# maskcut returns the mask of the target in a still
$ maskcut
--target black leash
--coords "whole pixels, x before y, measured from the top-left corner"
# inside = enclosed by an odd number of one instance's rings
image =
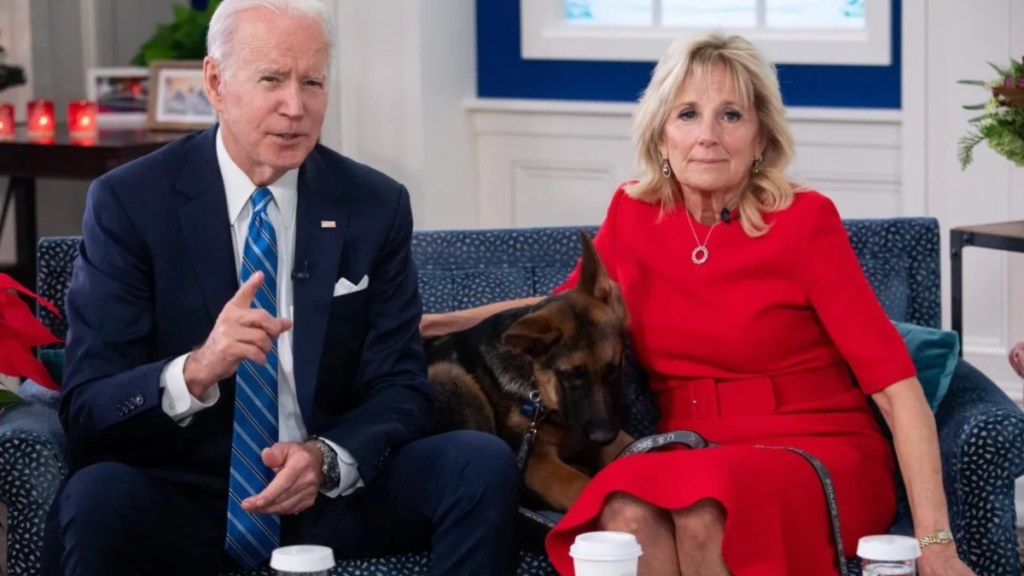
[[[532,390],[529,394],[529,398],[521,400],[520,412],[524,415],[531,418],[531,422],[521,442],[517,455],[517,464],[521,472],[525,474],[527,462],[532,451],[539,424],[544,411],[540,403],[541,398],[539,390]]]
[[[827,468],[817,458],[803,450],[792,447],[757,445],[756,448],[777,449],[787,450],[799,455],[809,462],[814,469],[822,485],[831,521],[832,535],[836,549],[837,565],[841,576],[845,576],[849,574],[847,563],[843,551],[843,543],[841,534],[839,513],[834,486]],[[710,448],[718,445],[707,441],[695,432],[687,430],[681,430],[644,437],[636,440],[624,448],[616,458],[648,452],[672,444],[686,445],[692,449]]]

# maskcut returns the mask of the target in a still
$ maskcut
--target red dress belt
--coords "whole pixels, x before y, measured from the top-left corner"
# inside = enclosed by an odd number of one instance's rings
[[[792,405],[824,400],[848,393],[856,387],[845,364],[834,364],[827,367],[799,372],[749,378],[716,380],[711,378],[689,379],[670,378],[653,374],[650,378],[651,389],[657,394],[661,421],[685,419],[703,419],[760,414],[771,414]]]

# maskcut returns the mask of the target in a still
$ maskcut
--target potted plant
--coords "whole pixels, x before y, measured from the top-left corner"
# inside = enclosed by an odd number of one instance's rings
[[[0,92],[6,89],[25,84],[26,80],[23,68],[5,63],[6,52],[2,45],[0,45]]]
[[[989,147],[1017,165],[1024,167],[1024,58],[1020,61],[1011,61],[1007,68],[988,63],[998,74],[997,79],[991,82],[976,80],[961,80],[960,83],[984,87],[989,93],[989,99],[984,103],[963,106],[969,110],[983,110],[984,113],[968,120],[975,127],[960,139],[958,156],[963,170],[973,161],[973,149],[983,141],[987,142]]]
[[[132,65],[147,66],[152,62],[159,60],[202,60],[206,54],[206,34],[213,14],[221,0],[211,0],[205,9],[199,10],[187,6],[173,5],[174,21],[169,24],[159,25],[156,31],[140,48],[138,53],[132,60]]]
[[[7,274],[0,274],[0,374],[8,376],[29,378],[44,387],[56,391],[58,387],[49,374],[41,361],[33,355],[31,348],[60,342],[33,314],[28,305],[19,294],[33,298],[52,312],[59,315],[58,310],[49,302],[26,289]],[[0,390],[0,409],[7,405],[20,403],[19,396],[8,390]]]

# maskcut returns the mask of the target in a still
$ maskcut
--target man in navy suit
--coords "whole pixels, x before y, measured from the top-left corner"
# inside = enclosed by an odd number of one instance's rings
[[[325,112],[333,34],[328,14],[319,0],[224,0],[211,21],[204,70],[206,92],[220,123],[96,179],[90,190],[83,225],[83,242],[67,300],[69,330],[60,415],[71,446],[73,471],[54,504],[47,544],[51,572],[78,575],[141,574],[215,574],[223,570],[262,564],[275,546],[302,543],[329,545],[338,557],[363,557],[432,548],[431,574],[512,574],[516,564],[515,520],[520,482],[513,453],[498,438],[466,431],[424,438],[432,423],[433,400],[418,331],[421,309],[410,245],[412,226],[409,196],[402,184],[317,144]],[[278,429],[266,443],[252,432]]]

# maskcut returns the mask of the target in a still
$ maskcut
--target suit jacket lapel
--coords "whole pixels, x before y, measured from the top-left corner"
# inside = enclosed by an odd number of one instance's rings
[[[196,276],[203,292],[212,325],[220,313],[224,305],[238,289],[238,282],[231,231],[228,219],[226,195],[216,153],[215,140],[216,126],[198,136],[190,146],[182,174],[176,185],[177,192],[185,197],[178,214]]]
[[[310,154],[300,170],[299,178],[294,261],[296,269],[308,271],[308,278],[293,280],[294,306],[294,370],[298,401],[306,427],[312,427],[312,408],[317,376],[319,371],[328,319],[349,216],[341,183],[332,176],[318,155],[319,147]],[[325,227],[324,222],[334,222],[334,227]]]

